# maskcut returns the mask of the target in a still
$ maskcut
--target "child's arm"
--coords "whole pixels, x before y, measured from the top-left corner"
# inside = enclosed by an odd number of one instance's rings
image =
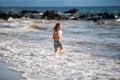
[[[64,45],[64,40],[62,38],[61,40]]]
[[[61,43],[65,43],[64,42],[62,38],[62,31],[60,29],[59,34]]]

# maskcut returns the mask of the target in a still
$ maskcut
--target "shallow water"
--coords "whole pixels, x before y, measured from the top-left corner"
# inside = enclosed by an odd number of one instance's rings
[[[112,78],[119,80],[120,78],[119,76],[120,72],[120,39],[119,35],[120,25],[114,26],[110,26],[102,24],[101,25],[97,25],[96,23],[89,21],[44,21],[43,23],[39,20],[24,20],[26,21],[20,20],[14,20],[14,19],[10,22],[4,21],[4,23],[3,24],[1,20],[0,27],[0,37],[1,35],[0,43],[1,41],[0,48],[0,60],[7,62],[13,65],[14,66],[9,68],[11,69],[22,72],[23,74],[21,80],[23,79],[31,80],[29,79],[38,80],[49,80],[80,80],[108,80]],[[54,52],[52,36],[53,32],[52,28],[54,27],[57,22],[61,22],[63,26],[63,33],[64,45],[65,49],[64,50],[63,55],[57,55],[55,59],[54,55],[53,52]],[[29,23],[34,23],[46,28],[48,28],[45,30],[39,30],[31,29]],[[9,26],[4,28],[3,26]],[[8,28],[11,27],[13,28]]]
[[[18,72],[11,70],[10,70],[6,68],[10,66],[10,65],[6,63],[0,61],[0,80],[20,80],[20,78],[21,74]]]
[[[65,26],[64,30],[64,34],[63,35],[68,38],[65,38],[66,42],[69,41],[68,44],[73,46],[77,46],[76,50],[82,52],[86,54],[87,53],[100,55],[105,56],[111,56],[116,55],[120,53],[120,26],[113,26],[97,25],[91,22],[87,23],[89,22],[81,22],[83,23],[76,22],[76,23],[71,25],[67,25],[68,27]]]

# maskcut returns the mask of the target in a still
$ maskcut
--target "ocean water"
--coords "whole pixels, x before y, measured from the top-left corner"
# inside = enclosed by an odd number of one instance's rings
[[[74,21],[70,20],[62,21],[58,21],[50,20],[52,21],[42,20],[30,19],[26,20],[22,19],[9,19],[8,21],[0,20],[0,60],[13,65],[13,66],[8,68],[15,70],[19,72],[22,72],[22,75],[21,80],[25,80],[23,79],[30,80],[107,80],[114,79],[119,80],[120,78],[120,27],[120,23],[116,21],[112,20],[113,24],[112,25],[102,24],[99,25],[94,22],[90,21]],[[62,55],[58,54],[55,58],[54,56],[54,51],[52,35],[53,35],[53,28],[57,22],[58,22],[62,23],[63,27],[64,51]],[[46,30],[37,30],[30,27],[31,24],[35,24],[44,28],[46,28]]]
[[[120,13],[120,6],[110,6],[108,7],[0,7],[0,11],[10,12],[11,11],[17,13],[23,10],[33,10],[37,11],[44,12],[47,10],[56,10],[62,13],[64,13],[64,12],[74,8],[78,9],[81,14],[88,13],[102,13],[100,12],[104,13],[103,12],[113,13],[117,14]]]
[[[6,63],[4,63],[0,61],[0,80],[20,80],[20,78],[21,74],[18,72],[11,70],[7,69],[8,65],[9,67],[10,65]],[[7,74],[7,78],[6,76]]]
[[[72,46],[74,46],[77,48],[75,49],[77,52],[81,52],[87,54],[103,56],[107,56],[112,57],[114,55],[118,55],[120,52],[120,34],[119,36],[120,30],[120,26],[108,26],[100,25],[96,25],[92,22],[87,23],[85,20],[85,22],[79,23],[80,22],[76,23],[78,22],[68,25],[70,27],[66,28],[66,25],[64,30],[65,30],[64,34],[66,38],[66,43],[70,38],[70,42],[68,44]],[[75,24],[77,25],[74,25]]]

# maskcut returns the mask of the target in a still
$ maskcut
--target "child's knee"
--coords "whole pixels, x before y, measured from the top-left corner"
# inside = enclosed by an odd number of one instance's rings
[[[63,50],[64,48],[62,45],[60,49]]]

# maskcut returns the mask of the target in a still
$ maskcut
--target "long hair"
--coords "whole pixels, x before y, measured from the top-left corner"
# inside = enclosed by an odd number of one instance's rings
[[[58,31],[59,28],[61,24],[59,23],[57,23],[53,29],[54,31]]]

